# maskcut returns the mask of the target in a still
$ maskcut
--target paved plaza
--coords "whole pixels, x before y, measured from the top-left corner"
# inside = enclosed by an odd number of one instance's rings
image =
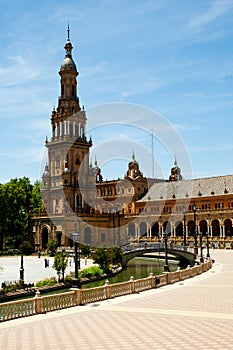
[[[56,271],[52,267],[55,258],[46,256],[46,258],[49,262],[49,266],[45,268],[45,260],[44,262],[45,257],[43,255],[39,258],[36,256],[24,256],[24,278],[26,283],[36,282],[42,279],[49,277],[57,277]],[[21,260],[21,256],[13,256],[9,257],[0,257],[0,287],[3,281],[12,281],[19,280]],[[67,276],[70,272],[74,272],[75,268],[74,259],[69,257],[68,265],[65,272]],[[88,267],[92,264],[92,260],[88,259],[80,259],[80,265],[81,269]]]
[[[137,294],[91,304],[10,321],[0,323],[0,349],[9,350],[21,349],[26,350],[53,349],[79,350],[138,349],[142,350],[159,349],[206,349],[210,350],[221,349],[233,349],[233,251],[227,250],[217,250],[210,252],[215,261],[212,269],[202,275],[177,283]]]

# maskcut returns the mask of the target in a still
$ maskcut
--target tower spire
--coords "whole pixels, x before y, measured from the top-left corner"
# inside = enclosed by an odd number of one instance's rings
[[[70,41],[70,32],[69,21],[68,23],[68,27],[67,32],[68,36],[67,40]]]

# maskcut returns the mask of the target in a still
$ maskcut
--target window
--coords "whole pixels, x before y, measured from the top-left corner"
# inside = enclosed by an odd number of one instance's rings
[[[73,98],[75,95],[75,88],[73,84],[72,87],[71,94]]]

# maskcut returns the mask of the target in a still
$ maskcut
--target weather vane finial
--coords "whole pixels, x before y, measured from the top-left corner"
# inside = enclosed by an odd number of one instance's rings
[[[69,21],[68,23],[68,27],[67,31],[68,35],[68,40],[70,40],[70,32]]]

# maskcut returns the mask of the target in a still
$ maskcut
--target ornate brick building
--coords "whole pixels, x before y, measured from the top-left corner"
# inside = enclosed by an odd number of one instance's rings
[[[77,93],[77,78],[79,73],[72,56],[72,45],[70,39],[70,32],[68,27],[68,36],[65,46],[65,57],[59,70],[60,80],[60,92],[57,108],[52,111],[51,120],[52,135],[50,139],[46,139],[45,145],[48,151],[47,159],[42,179],[42,186],[41,191],[44,205],[42,213],[31,218],[31,224],[35,249],[45,249],[49,238],[56,238],[61,246],[72,246],[72,233],[79,230],[81,243],[93,246],[108,246],[125,244],[131,240],[160,240],[166,231],[172,241],[182,243],[185,237],[189,244],[193,244],[195,236],[208,233],[211,241],[222,247],[230,247],[233,234],[232,224],[233,216],[233,175],[188,180],[184,180],[176,160],[168,180],[160,179],[149,179],[144,177],[133,153],[124,177],[117,180],[104,181],[96,160],[94,166],[90,163],[89,152],[92,145],[92,139],[87,137],[86,132],[87,117],[84,107],[80,108],[80,102]]]

